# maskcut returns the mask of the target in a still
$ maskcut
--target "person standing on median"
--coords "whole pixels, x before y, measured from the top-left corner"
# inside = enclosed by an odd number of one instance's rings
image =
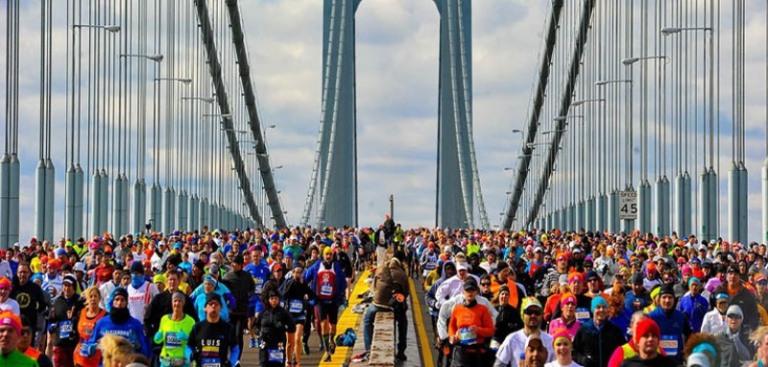
[[[363,362],[368,360],[373,336],[373,326],[377,312],[390,312],[394,311],[398,326],[398,342],[396,359],[406,360],[405,355],[407,332],[407,320],[404,303],[408,293],[409,282],[401,261],[404,254],[399,252],[384,266],[377,267],[373,283],[373,300],[367,309],[363,321],[363,328],[365,351],[352,359],[356,362]]]

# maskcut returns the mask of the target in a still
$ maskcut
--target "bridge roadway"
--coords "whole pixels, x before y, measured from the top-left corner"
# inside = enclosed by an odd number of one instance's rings
[[[407,361],[395,363],[400,367],[435,367],[436,359],[434,344],[434,337],[430,323],[430,318],[424,300],[424,293],[418,281],[411,279],[411,285],[410,302],[408,316],[408,346],[406,350]],[[369,271],[364,271],[361,276],[358,272],[358,279],[353,286],[348,308],[341,313],[337,327],[338,332],[342,332],[349,327],[354,327],[357,337],[354,348],[338,347],[330,362],[321,362],[324,354],[319,351],[319,337],[314,329],[310,338],[310,355],[302,355],[301,367],[320,366],[341,366],[356,367],[369,366],[368,362],[362,363],[350,363],[351,358],[364,350],[362,326],[363,314],[355,314],[350,310],[361,301],[357,296],[369,290],[369,284],[360,280],[367,278]],[[244,367],[259,366],[257,349],[248,348],[248,338],[246,334],[244,343],[245,349],[240,362]]]

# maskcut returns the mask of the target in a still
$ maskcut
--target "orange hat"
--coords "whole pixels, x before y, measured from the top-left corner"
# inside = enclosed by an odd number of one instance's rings
[[[0,314],[0,326],[10,326],[16,331],[17,335],[21,335],[21,329],[22,325],[21,320],[19,316],[10,311],[2,311]]]

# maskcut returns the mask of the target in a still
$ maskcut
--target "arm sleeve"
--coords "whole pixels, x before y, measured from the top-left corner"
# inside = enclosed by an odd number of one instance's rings
[[[448,320],[451,316],[453,305],[453,303],[449,301],[442,305],[439,312],[437,323],[437,329],[438,335],[441,340],[448,338]]]
[[[619,367],[621,363],[623,360],[623,349],[624,348],[620,347],[616,349],[615,349],[610,358],[608,362],[608,366],[606,367]]]
[[[478,334],[485,338],[489,338],[493,336],[495,331],[495,328],[493,320],[491,317],[490,312],[485,312],[485,309],[480,309],[482,310],[481,314],[482,322],[481,321],[482,326],[477,326]]]
[[[450,337],[451,335],[455,335],[457,330],[457,323],[456,318],[454,315],[456,311],[455,308],[449,319],[448,326],[448,333],[447,337]]]

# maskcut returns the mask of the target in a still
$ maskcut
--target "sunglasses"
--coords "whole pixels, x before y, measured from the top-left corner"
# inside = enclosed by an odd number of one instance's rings
[[[730,314],[726,316],[728,317],[726,318],[738,319],[742,319],[742,316],[737,314]]]
[[[525,315],[531,316],[533,315],[538,316],[542,314],[542,311],[537,309],[528,309],[524,310],[524,312]]]
[[[592,279],[588,279],[587,282],[596,282],[599,280],[596,278],[590,278]]]
[[[619,280],[624,280],[625,278],[625,276],[621,275],[615,275],[615,278]]]
[[[486,282],[482,282],[481,285],[482,286],[490,286],[490,283]]]

